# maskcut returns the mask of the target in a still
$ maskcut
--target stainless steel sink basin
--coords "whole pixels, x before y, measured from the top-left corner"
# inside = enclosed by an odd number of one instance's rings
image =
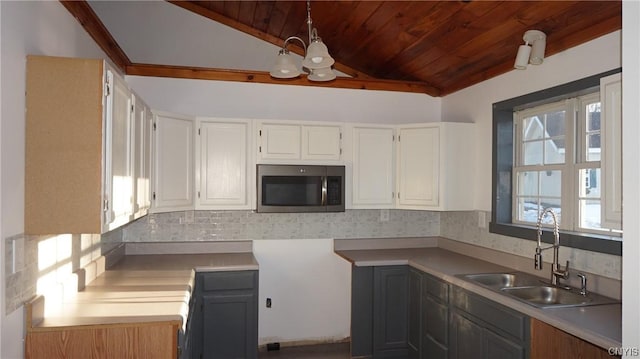
[[[544,308],[547,307],[572,306],[592,305],[598,303],[594,303],[594,295],[590,295],[584,296],[566,289],[547,286],[532,286],[530,287],[519,287],[503,288],[502,292],[509,295],[538,307]]]
[[[568,289],[549,285],[539,278],[530,274],[521,272],[513,272],[509,273],[488,273],[459,275],[459,277],[490,289],[539,308],[571,307],[619,303],[619,301],[611,298],[605,297],[595,293],[589,293],[585,296],[581,295],[577,289],[573,288]]]
[[[503,289],[501,288],[517,287],[539,285],[540,281],[535,277],[522,273],[483,273],[481,274],[468,274],[463,276],[465,278],[482,285],[494,288]]]

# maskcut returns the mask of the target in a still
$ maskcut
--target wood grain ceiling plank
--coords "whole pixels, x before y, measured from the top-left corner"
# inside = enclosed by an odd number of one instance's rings
[[[224,3],[223,12],[226,16],[232,19],[239,19],[240,9],[240,3],[236,1],[225,1]]]
[[[364,47],[380,35],[379,32],[388,22],[393,20],[393,16],[399,11],[406,6],[406,3],[402,2],[385,1],[377,8],[374,11],[365,22],[363,25],[364,31],[358,33],[359,36],[353,39],[345,38],[348,45],[342,52],[341,50],[340,60],[345,63],[352,63],[357,69],[361,61],[367,61],[358,55],[363,47]]]
[[[344,59],[349,45],[358,39],[368,36],[370,32],[365,25],[366,22],[369,18],[383,3],[379,1],[363,1],[357,3],[355,10],[350,13],[346,17],[335,30],[336,34],[339,34],[341,46],[332,48],[331,53],[335,58]]]
[[[286,24],[287,19],[294,3],[290,1],[276,1],[272,10],[270,21],[267,30],[268,33],[273,35],[282,39],[286,39],[288,35],[283,34],[283,30]]]
[[[469,64],[485,62],[477,61],[476,58],[492,57],[496,63],[501,63],[506,58],[514,56],[518,46],[523,43],[522,36],[525,31],[540,24],[540,20],[547,18],[552,11],[565,11],[572,6],[572,2],[531,2],[521,8],[515,14],[504,17],[500,17],[498,22],[493,24],[494,26],[454,49],[448,49],[447,54],[439,58],[422,62],[422,67],[412,69],[413,73],[420,74],[419,79],[430,74],[428,78],[434,80],[448,78],[452,73],[463,78],[464,74],[459,69],[465,69],[470,72],[487,70],[481,67],[470,67]],[[544,27],[539,30],[545,31]]]
[[[241,23],[251,26],[253,25],[253,21],[255,17],[256,1],[240,1],[240,8],[239,15],[237,20]]]
[[[60,1],[63,6],[76,18],[81,25],[118,68],[124,72],[126,67],[132,63],[125,53],[120,47],[107,29],[90,6],[86,1]]]
[[[254,28],[258,29],[259,31],[267,33],[267,30],[271,16],[272,9],[274,5],[274,1],[258,1],[254,13],[254,17],[252,22]]]
[[[447,22],[443,22],[434,30],[430,32],[420,34],[420,39],[406,46],[394,56],[385,60],[384,64],[380,67],[389,71],[385,74],[377,73],[384,78],[410,78],[415,80],[418,78],[411,75],[412,71],[407,68],[403,68],[403,64],[413,65],[416,70],[421,68],[421,64],[428,61],[432,61],[445,55],[450,48],[454,48],[458,43],[467,41],[478,33],[485,30],[486,26],[482,28],[476,25],[482,17],[498,6],[500,2],[475,2],[466,4],[456,12]],[[414,30],[412,32],[417,34],[418,32]],[[455,11],[453,7],[450,11]]]
[[[436,97],[440,95],[439,90],[419,82],[368,79],[340,78],[327,82],[311,82],[303,77],[286,80],[275,80],[266,72],[216,69],[205,68],[146,64],[139,64],[135,63],[127,66],[127,74],[131,75],[142,76],[176,78],[210,80],[269,84],[309,86],[335,88],[406,92],[421,93]]]
[[[293,1],[292,3],[280,36],[283,40],[290,36],[297,36],[305,39],[308,37],[306,27],[306,4],[302,1]]]

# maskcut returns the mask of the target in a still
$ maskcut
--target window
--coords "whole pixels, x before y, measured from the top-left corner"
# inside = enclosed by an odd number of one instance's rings
[[[620,231],[610,227],[601,217],[603,199],[601,154],[603,141],[601,141],[602,122],[599,86],[600,78],[620,70],[610,72],[502,102],[494,104],[493,159],[493,208],[490,232],[530,239],[536,239],[535,227],[540,211],[545,208],[554,208],[560,223],[562,245],[621,255]],[[546,218],[547,223],[552,219]]]

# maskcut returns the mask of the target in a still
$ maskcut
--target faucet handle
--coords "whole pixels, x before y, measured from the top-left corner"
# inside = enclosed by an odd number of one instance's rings
[[[586,296],[587,294],[587,280],[586,275],[582,273],[578,273],[577,275],[581,280],[581,288],[580,293],[582,296]]]

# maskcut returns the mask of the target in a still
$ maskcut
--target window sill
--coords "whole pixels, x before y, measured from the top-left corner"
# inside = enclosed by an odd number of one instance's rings
[[[560,231],[560,244],[562,246],[609,254],[622,256],[622,237],[599,235],[564,231]],[[489,232],[502,235],[536,241],[537,239],[537,231],[535,227],[531,226],[491,222],[489,225]],[[542,242],[552,244],[553,242],[553,231],[546,229],[543,231]]]

